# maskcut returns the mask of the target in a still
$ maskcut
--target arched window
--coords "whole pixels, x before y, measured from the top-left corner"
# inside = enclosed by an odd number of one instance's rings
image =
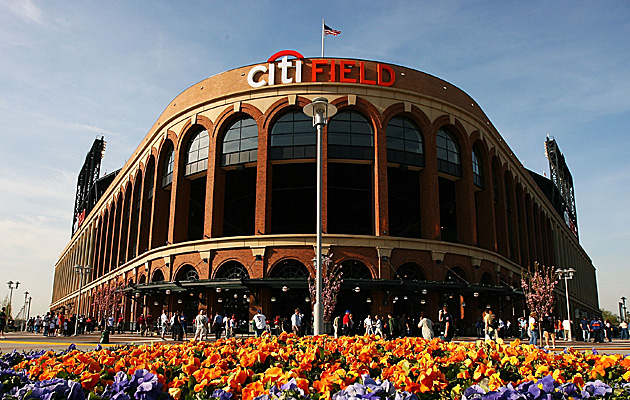
[[[418,264],[411,262],[407,262],[398,267],[396,271],[396,276],[403,280],[425,281],[426,279],[423,273],[421,268]]]
[[[256,123],[252,117],[243,117],[232,123],[227,130],[223,138],[222,149],[222,154],[221,165],[225,166],[241,164],[252,162],[257,160],[258,137],[258,129]]]
[[[194,267],[190,265],[186,265],[179,270],[176,276],[175,282],[176,281],[198,281],[199,279],[199,275],[197,271]]]
[[[473,176],[473,181],[475,185],[481,188],[484,188],[484,171],[483,167],[482,160],[479,154],[479,150],[477,146],[473,146],[472,156]]]
[[[366,118],[360,113],[353,111],[342,111],[333,117],[330,121],[328,127],[328,159],[340,158],[347,159],[374,160],[374,137],[372,127]]]
[[[438,164],[438,170],[448,174],[461,177],[462,173],[461,160],[459,146],[457,140],[453,134],[445,128],[441,128],[438,132],[436,140]]]
[[[484,272],[481,278],[481,284],[486,285],[493,285],[493,281],[491,276],[490,273],[486,272]]]
[[[153,274],[151,282],[161,282],[165,280],[165,278],[163,272],[160,270],[156,270]]]
[[[216,279],[249,279],[250,277],[246,267],[242,264],[236,261],[229,261],[224,263],[217,272],[215,276]]]
[[[387,152],[388,162],[416,166],[425,166],[423,142],[423,138],[421,133],[417,126],[408,118],[400,117],[396,117],[391,119],[387,126]]]
[[[310,273],[305,265],[298,261],[293,259],[288,259],[278,262],[272,269],[269,274],[269,278],[301,279],[307,279],[310,277]]]
[[[288,112],[280,117],[272,126],[270,137],[270,142],[269,159],[275,160],[286,159],[293,159],[316,158],[316,131],[312,123],[312,119],[301,111],[294,110]]]
[[[174,149],[172,143],[167,146],[169,146],[165,154],[166,156],[165,161],[163,165],[162,182],[162,187],[166,187],[172,184],[173,177],[174,155]]]
[[[186,157],[185,176],[189,176],[207,170],[209,140],[208,131],[198,126],[199,131],[191,137],[187,150]]]
[[[466,275],[463,269],[459,267],[454,267],[450,269],[449,270],[446,275],[446,281],[449,282],[463,283],[467,283]]]
[[[360,261],[354,260],[346,260],[341,263],[341,265],[344,279],[371,279],[372,275],[369,269],[365,264]]]

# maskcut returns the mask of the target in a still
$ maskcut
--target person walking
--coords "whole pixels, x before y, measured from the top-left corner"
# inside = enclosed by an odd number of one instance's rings
[[[586,342],[590,342],[591,338],[591,334],[589,321],[587,319],[585,315],[581,320],[580,325],[583,336],[583,341]]]
[[[388,314],[388,319],[387,323],[389,332],[388,339],[392,339],[396,337],[397,337],[398,332],[398,328],[396,319],[390,314]]]
[[[529,333],[530,337],[529,344],[534,344],[532,345],[536,346],[538,345],[539,333],[539,327],[538,316],[536,312],[532,312],[530,315],[528,323],[529,327]]]
[[[495,319],[494,315],[491,309],[488,309],[485,313],[483,318],[484,320],[484,336],[486,340],[497,340],[498,336],[497,335],[497,323]]]
[[[571,331],[571,321],[568,317],[567,319],[564,319],[562,323],[564,333],[564,340],[567,341],[568,341],[571,336],[572,338]]]
[[[453,317],[448,311],[448,306],[445,305],[440,312],[440,316],[439,318],[442,323],[442,332],[441,339],[447,342],[450,342],[454,336],[454,322]]]
[[[165,335],[167,331],[168,323],[168,317],[165,311],[163,311],[160,317],[160,327],[161,339],[166,341],[165,336]]]
[[[624,320],[623,319],[619,325],[620,329],[620,339],[629,339],[628,325],[626,321]]]
[[[373,322],[369,314],[366,317],[363,322],[364,323],[365,335],[368,335],[373,334]]]
[[[207,330],[208,317],[205,314],[205,310],[201,309],[195,318],[194,322],[195,326],[195,333],[193,341],[198,341],[204,340],[207,334],[206,330]]]
[[[379,336],[382,338],[384,337],[383,328],[383,320],[377,315],[375,315],[374,318],[373,324],[374,334]]]
[[[606,319],[604,323],[604,330],[605,338],[609,341],[607,342],[612,342],[612,335],[613,331],[611,322],[607,319]]]
[[[556,335],[555,330],[556,322],[554,317],[548,313],[546,313],[542,321],[541,326],[543,333],[543,338],[545,343],[544,348],[547,349],[551,348],[555,350],[556,339]],[[551,341],[551,347],[550,344],[550,339]]]
[[[212,327],[215,333],[215,339],[218,340],[222,337],[221,336],[223,328],[223,318],[217,310],[213,320],[213,325]]]
[[[426,340],[432,340],[434,337],[434,325],[432,321],[426,316],[426,314],[423,310],[420,315],[420,320],[418,324],[418,329],[419,327],[422,337]]]
[[[6,307],[2,307],[0,311],[0,339],[5,339],[5,331],[7,323],[7,319],[8,319],[6,311]]]
[[[257,313],[253,318],[253,322],[255,330],[255,336],[260,337],[264,331],[266,327],[266,318],[263,313],[262,315],[262,310],[258,309]]]
[[[590,330],[592,334],[594,343],[604,343],[602,331],[603,329],[603,325],[601,319],[597,317],[594,317],[590,324]]]
[[[301,336],[302,317],[300,314],[300,309],[296,308],[294,313],[291,317],[292,332],[297,336]]]
[[[334,318],[333,323],[334,337],[336,338],[340,337],[339,336],[342,332],[343,325],[342,324],[342,317],[339,315],[338,315]]]
[[[342,328],[343,334],[344,335],[350,335],[350,310],[346,310],[346,311],[343,317],[342,323],[343,329]]]

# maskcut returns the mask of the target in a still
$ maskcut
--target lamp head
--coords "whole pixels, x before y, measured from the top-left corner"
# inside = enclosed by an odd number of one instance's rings
[[[333,105],[329,103],[327,98],[323,97],[317,97],[310,103],[303,107],[303,111],[305,114],[313,118],[313,125],[326,125],[328,118],[336,114],[337,108]]]

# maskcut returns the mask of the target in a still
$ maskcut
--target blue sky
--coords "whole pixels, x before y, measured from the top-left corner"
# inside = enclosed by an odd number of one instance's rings
[[[630,73],[630,4],[626,1],[585,2],[581,1],[503,1],[471,2],[396,1],[386,2],[360,1],[301,2],[289,1],[107,1],[77,1],[0,0],[0,196],[0,275],[3,279],[23,282],[14,296],[14,310],[22,306],[25,289],[33,296],[32,314],[45,311],[50,301],[54,264],[70,237],[77,174],[96,135],[104,135],[108,144],[101,172],[120,168],[170,101],[189,86],[212,75],[240,66],[260,63],[279,50],[294,49],[309,57],[319,57],[321,20],[343,33],[326,39],[326,56],[376,60],[406,66],[440,77],[469,93],[479,104],[525,166],[539,173],[549,170],[543,151],[546,134],[555,136],[573,174],[581,243],[596,265],[601,306],[616,312],[620,296],[630,297],[628,262],[630,239],[630,158],[626,154],[630,146]],[[5,283],[1,283],[0,299],[9,294]]]

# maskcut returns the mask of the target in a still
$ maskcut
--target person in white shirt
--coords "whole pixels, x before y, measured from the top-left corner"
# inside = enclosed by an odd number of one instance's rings
[[[370,315],[366,315],[368,316],[364,319],[364,322],[365,334],[370,335],[368,334],[373,334],[373,329],[372,325],[373,325]]]
[[[427,340],[432,340],[434,337],[433,323],[430,319],[426,317],[426,313],[422,310],[420,318],[421,316],[421,318],[418,324],[418,328],[420,328],[421,332],[423,338]]]
[[[382,319],[377,315],[375,315],[373,323],[374,334],[377,335],[381,336],[379,337],[384,337],[384,335],[382,329]]]
[[[564,340],[567,341],[571,335],[571,321],[568,319],[564,319],[566,320],[563,320],[562,324],[564,332]]]
[[[165,336],[167,329],[168,317],[165,312],[166,311],[163,311],[160,317],[160,321],[161,339],[166,341]]]
[[[202,340],[206,337],[207,331],[206,333],[206,328],[208,320],[205,314],[205,310],[200,310],[198,315],[196,316],[194,321],[195,325],[195,333],[193,341]]]
[[[253,318],[254,325],[255,329],[255,333],[257,337],[262,335],[264,331],[267,324],[266,323],[266,317],[262,314],[262,310],[258,310],[258,312]]]
[[[291,317],[292,331],[295,335],[300,336],[302,322],[302,318],[300,314],[300,309],[296,308],[294,313]]]

